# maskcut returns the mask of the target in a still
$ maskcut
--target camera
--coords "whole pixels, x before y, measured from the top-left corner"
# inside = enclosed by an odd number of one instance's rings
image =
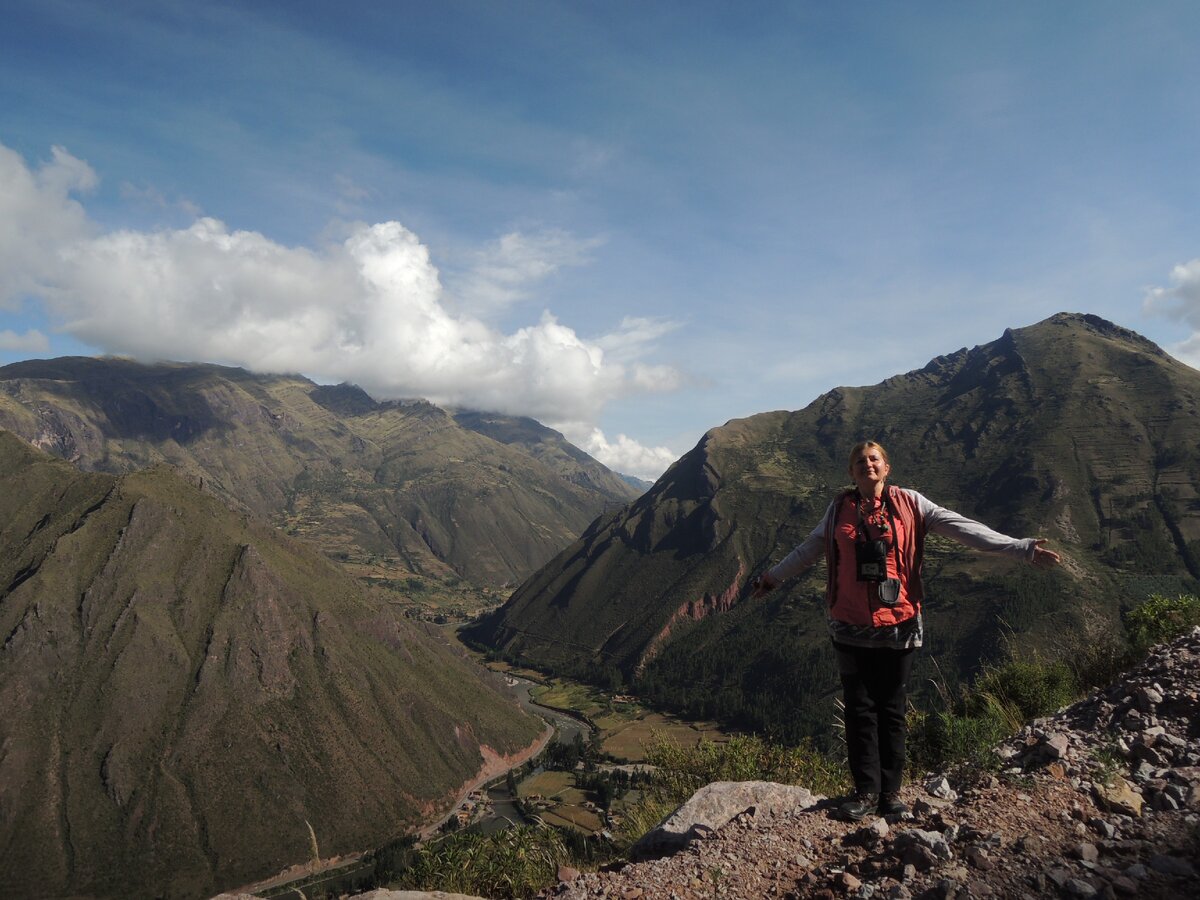
[[[861,582],[869,582],[878,584],[878,597],[881,604],[891,607],[899,602],[900,580],[887,577],[887,566],[888,544],[883,540],[860,540],[855,542],[855,559],[857,580]]]
[[[887,566],[888,544],[882,540],[860,540],[855,542],[855,556],[857,580],[868,582],[881,582],[887,580]]]

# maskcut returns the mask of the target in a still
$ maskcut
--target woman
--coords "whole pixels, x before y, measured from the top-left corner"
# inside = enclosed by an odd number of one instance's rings
[[[897,815],[907,810],[898,798],[905,758],[906,689],[915,651],[923,642],[921,569],[925,535],[930,532],[952,538],[975,549],[1019,557],[1041,568],[1058,565],[1060,556],[1043,546],[1045,539],[1014,539],[937,505],[915,491],[886,485],[890,467],[886,450],[873,440],[856,445],[849,455],[849,472],[856,486],[835,497],[820,524],[786,558],[755,581],[752,597],[759,597],[812,566],[822,555],[826,558],[828,622],[843,687],[847,747],[855,795],[838,810],[845,817],[856,822],[875,810],[882,815]]]

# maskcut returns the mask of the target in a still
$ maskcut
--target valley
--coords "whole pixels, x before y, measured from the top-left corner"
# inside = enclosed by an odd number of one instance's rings
[[[763,413],[713,428],[644,494],[533,420],[437,407],[419,400],[378,403],[357,388],[211,366],[86,359],[29,361],[0,368],[0,722],[0,843],[31,865],[13,885],[31,896],[194,896],[300,865],[392,847],[420,830],[493,829],[533,817],[583,835],[617,827],[647,741],[661,736],[686,745],[739,732],[829,747],[838,686],[821,611],[822,566],[758,602],[746,598],[748,580],[800,542],[844,480],[844,448],[867,434],[892,452],[899,482],[1010,534],[1046,536],[1065,559],[1061,571],[1034,573],[931,537],[926,556],[928,640],[913,682],[951,692],[1013,648],[1054,657],[1060,636],[1121,627],[1121,613],[1151,594],[1195,591],[1200,570],[1200,376],[1140,336],[1090,315],[1062,314],[869,387],[837,387],[799,411]],[[560,733],[531,763],[523,760],[542,740],[550,717]]]

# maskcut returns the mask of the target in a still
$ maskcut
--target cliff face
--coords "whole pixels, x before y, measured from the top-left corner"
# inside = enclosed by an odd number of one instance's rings
[[[764,413],[713,429],[642,497],[622,511],[598,520],[574,543],[524,583],[501,610],[473,631],[477,640],[536,663],[593,677],[618,669],[648,697],[698,716],[722,714],[707,701],[724,693],[723,707],[751,717],[740,724],[762,731],[781,727],[792,739],[825,725],[824,710],[807,722],[774,720],[775,711],[816,704],[837,682],[823,660],[823,565],[765,602],[746,607],[739,592],[725,613],[682,628],[680,610],[697,597],[726,594],[729,586],[778,560],[807,535],[847,476],[845,454],[861,438],[879,439],[892,455],[892,482],[922,491],[934,501],[1015,536],[1046,536],[1067,556],[1061,572],[1040,575],[933,538],[925,559],[930,649],[949,673],[967,672],[1001,649],[1001,626],[1039,642],[1087,617],[1114,621],[1117,608],[1155,591],[1180,591],[1196,585],[1200,567],[1200,373],[1172,359],[1147,340],[1093,316],[1062,314],[1025,329],[1009,330],[994,342],[933,359],[927,366],[869,387],[837,387],[800,411]]]
[[[454,801],[456,791],[488,761],[481,744],[503,754],[519,752],[542,731],[495,681],[432,633],[415,627],[304,545],[224,506],[165,468],[124,476],[79,472],[0,431],[0,817],[5,890],[16,896],[193,897],[273,872],[311,855],[309,823],[327,855],[382,845]]]

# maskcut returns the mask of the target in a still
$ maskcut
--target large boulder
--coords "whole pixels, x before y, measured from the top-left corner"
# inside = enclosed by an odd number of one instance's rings
[[[810,808],[825,798],[802,787],[762,781],[744,782],[716,782],[705,786],[634,844],[630,851],[631,859],[636,861],[670,855],[687,846],[693,839],[715,831],[740,814],[777,814]]]

